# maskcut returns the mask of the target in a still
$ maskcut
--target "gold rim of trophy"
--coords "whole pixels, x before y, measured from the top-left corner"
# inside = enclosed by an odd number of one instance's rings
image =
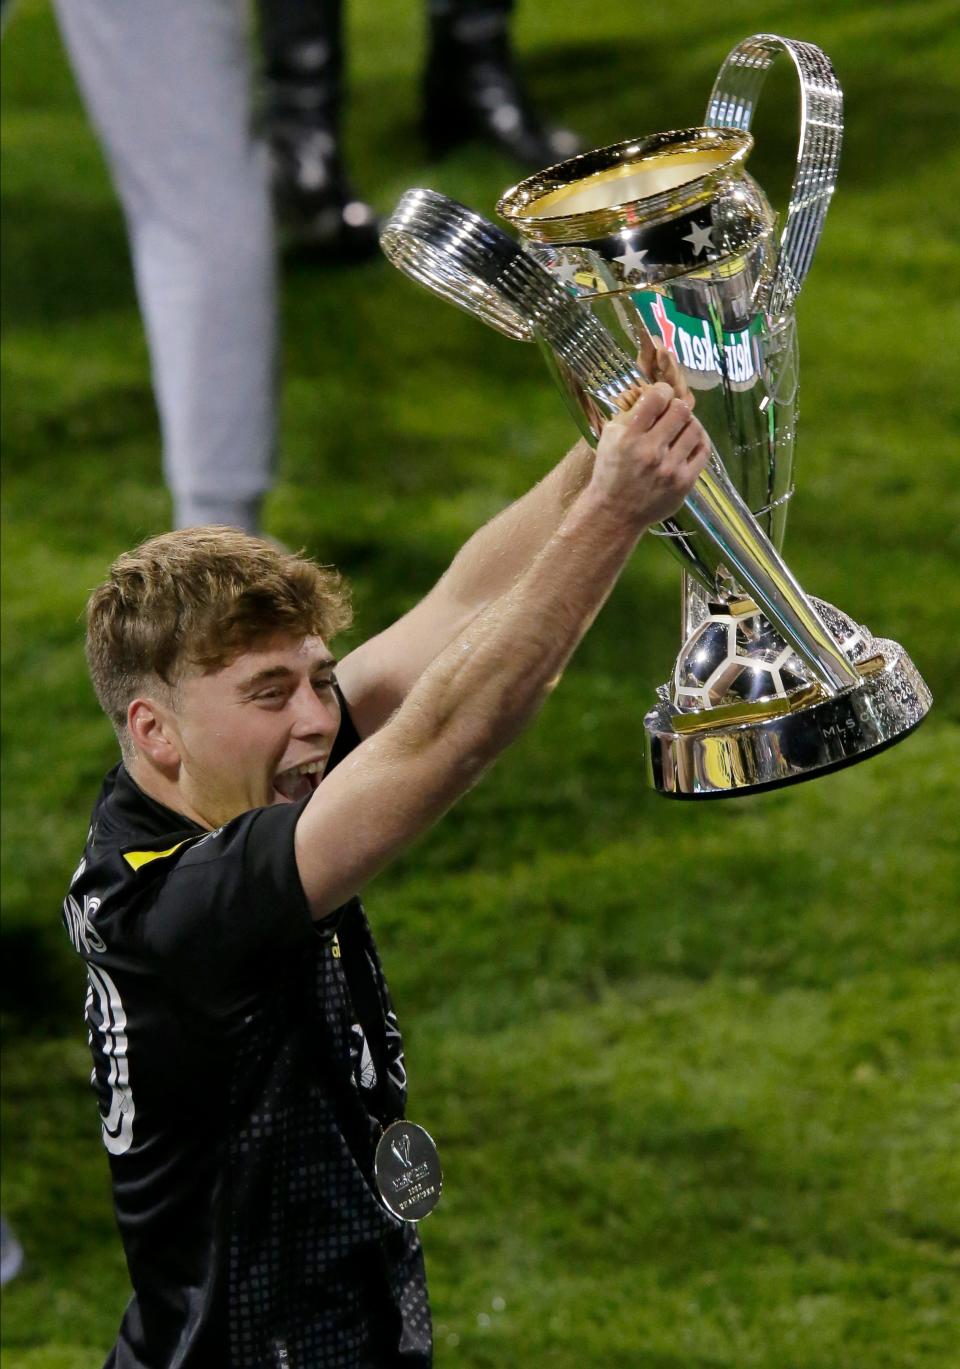
[[[703,127],[678,130],[620,142],[569,159],[527,178],[503,193],[496,210],[509,223],[522,226],[524,237],[544,243],[558,243],[603,237],[626,227],[648,224],[714,198],[718,184],[732,174],[739,174],[755,140],[744,131]]]

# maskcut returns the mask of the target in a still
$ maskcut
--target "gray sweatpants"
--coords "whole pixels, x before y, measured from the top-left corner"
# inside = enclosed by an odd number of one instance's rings
[[[260,500],[270,482],[275,441],[276,293],[272,220],[265,149],[252,137],[251,65],[245,0],[55,0],[60,25],[91,119],[99,132],[128,225],[137,290],[150,352],[154,386],[162,427],[165,477],[174,497],[175,523],[228,522],[254,530]]]

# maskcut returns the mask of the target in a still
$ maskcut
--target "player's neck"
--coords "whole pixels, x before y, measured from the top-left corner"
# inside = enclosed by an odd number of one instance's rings
[[[179,782],[170,778],[136,754],[135,756],[124,760],[125,768],[140,790],[150,798],[208,830],[212,830],[215,825],[207,820],[189,801]]]

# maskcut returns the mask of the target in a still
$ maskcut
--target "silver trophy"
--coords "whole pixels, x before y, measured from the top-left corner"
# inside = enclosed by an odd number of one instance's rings
[[[811,262],[835,183],[842,133],[842,94],[827,56],[811,44],[760,34],[734,47],[718,73],[703,127],[648,136],[575,157],[528,178],[504,194],[497,210],[521,237],[519,242],[460,204],[426,189],[406,192],[382,233],[383,251],[404,272],[512,338],[537,342],[586,439],[595,445],[604,422],[650,379],[640,360],[661,344],[680,365],[713,446],[711,460],[679,513],[656,531],[683,564],[682,646],[670,681],[645,719],[649,773],[658,792],[674,797],[722,797],[796,782],[856,761],[905,737],[926,715],[931,693],[904,650],[804,592],[780,554],[792,484],[798,368],[793,306]],[[801,129],[796,173],[783,232],[762,190],[744,169],[754,139],[748,131],[767,70],[781,53],[792,59],[801,87]]]

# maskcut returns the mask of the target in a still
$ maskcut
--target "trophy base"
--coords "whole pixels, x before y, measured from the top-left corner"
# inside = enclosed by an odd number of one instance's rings
[[[872,639],[873,656],[856,664],[863,676],[860,683],[828,697],[815,685],[806,686],[787,698],[704,709],[694,713],[677,711],[665,697],[645,717],[648,775],[654,788],[666,797],[685,799],[736,797],[799,782],[851,765],[902,740],[920,724],[931,706],[932,694],[901,645],[890,640]]]

